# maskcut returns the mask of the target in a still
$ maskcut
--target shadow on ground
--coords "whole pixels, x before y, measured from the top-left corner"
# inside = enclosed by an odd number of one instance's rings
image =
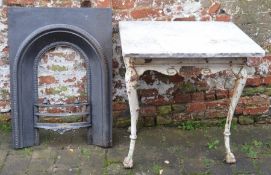
[[[86,135],[84,130],[78,130],[60,135],[56,133],[48,131],[41,131],[41,145],[39,146],[17,150],[11,149],[10,137],[11,133],[7,131],[0,131],[0,175],[45,175],[49,174],[60,175],[151,175],[159,174],[166,175],[210,175],[208,174],[227,175],[237,174],[240,175],[251,174],[260,175],[271,175],[271,125],[260,125],[258,126],[239,126],[232,131],[232,149],[236,156],[237,160],[237,164],[229,165],[224,163],[224,154],[223,129],[214,127],[199,129],[188,131],[172,128],[159,127],[155,128],[145,128],[140,130],[136,146],[134,161],[135,164],[133,169],[123,169],[122,161],[128,151],[129,139],[129,133],[123,129],[114,129],[114,144],[113,148],[108,149],[92,146],[86,144]]]

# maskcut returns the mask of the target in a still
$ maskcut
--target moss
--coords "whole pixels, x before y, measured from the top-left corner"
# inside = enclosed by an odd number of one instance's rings
[[[0,95],[1,99],[9,99],[10,94],[9,91],[10,90],[5,89],[1,89],[0,91]]]
[[[270,96],[271,96],[271,87],[267,87],[265,90],[264,94]]]
[[[239,116],[238,123],[239,121],[239,124],[243,125],[247,125],[255,123],[254,122],[254,117],[250,116]]]
[[[161,115],[166,115],[171,113],[172,112],[171,105],[164,105],[166,106],[162,106],[158,107],[158,114]]]
[[[0,131],[3,132],[7,133],[12,131],[12,128],[11,123],[7,122],[1,123],[0,121]]]
[[[59,93],[64,92],[68,90],[69,89],[65,86],[58,86],[60,87],[52,88],[48,89],[48,94],[54,95],[57,94],[61,94]]]
[[[261,94],[265,93],[266,89],[265,87],[261,86],[260,87],[256,87],[252,88],[253,87],[245,88],[243,91],[242,96],[252,96],[256,94]]]
[[[168,125],[172,124],[172,120],[170,116],[157,116],[157,125]]]
[[[62,71],[66,71],[67,69],[67,67],[63,66],[55,65],[53,65],[49,68],[53,71],[57,71],[61,72]]]
[[[179,85],[179,89],[180,88],[182,92],[196,92],[197,90],[196,86],[192,83],[190,82],[184,82],[186,83],[182,83]]]
[[[172,111],[175,113],[180,113],[185,112],[186,108],[186,105],[182,104],[175,104],[173,105],[172,106]]]
[[[115,120],[115,122],[114,126],[116,126],[118,128],[125,128],[130,126],[131,122],[130,121],[130,117],[122,117],[124,118],[119,118]]]
[[[0,114],[0,123],[3,122],[1,123],[5,123],[9,121],[11,120],[9,119],[11,119],[9,114]]]

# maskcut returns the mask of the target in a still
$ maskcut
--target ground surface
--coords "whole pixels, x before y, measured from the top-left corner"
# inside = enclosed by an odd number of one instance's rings
[[[144,175],[158,174],[169,175],[188,174],[199,175],[216,174],[221,175],[240,174],[271,175],[271,125],[261,125],[259,126],[238,126],[232,132],[232,147],[237,159],[237,164],[231,165],[223,163],[224,157],[223,128],[206,128],[187,131],[175,128],[145,128],[140,130],[134,159],[135,165],[132,170],[123,169],[122,165],[122,161],[128,151],[129,139],[129,134],[126,130],[114,129],[114,146],[110,149],[103,149],[98,147],[86,145],[85,132],[81,131],[75,131],[62,135],[44,131],[41,132],[41,145],[30,148],[15,150],[11,149],[10,142],[10,132],[0,131],[0,175],[44,175],[48,174],[67,175],[71,174],[75,175]]]

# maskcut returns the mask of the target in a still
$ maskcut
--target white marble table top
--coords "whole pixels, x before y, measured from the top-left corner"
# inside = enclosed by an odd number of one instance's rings
[[[224,57],[260,57],[265,55],[265,51],[234,24],[230,22],[177,22],[155,21],[122,21],[119,23],[121,42],[123,57],[135,57],[168,58],[206,58],[217,57],[215,58]]]

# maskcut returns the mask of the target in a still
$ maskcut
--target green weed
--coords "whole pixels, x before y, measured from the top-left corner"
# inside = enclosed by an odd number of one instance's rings
[[[207,143],[208,149],[217,149],[218,144],[219,146],[220,141],[216,139]]]

